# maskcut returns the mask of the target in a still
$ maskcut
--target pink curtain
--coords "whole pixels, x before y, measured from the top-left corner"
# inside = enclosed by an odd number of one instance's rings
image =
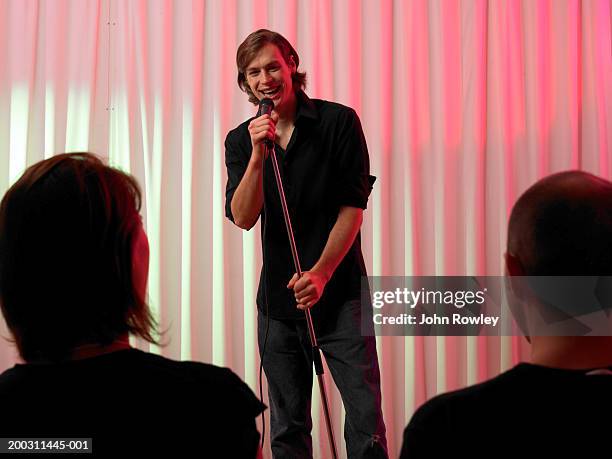
[[[258,355],[256,346],[254,301],[260,263],[259,227],[245,234],[223,217],[225,177],[223,142],[226,133],[254,112],[235,82],[235,50],[248,33],[262,26],[277,30],[294,43],[308,77],[308,95],[351,105],[360,114],[369,147],[373,173],[378,176],[362,228],[365,256],[370,275],[501,275],[508,213],[519,194],[542,175],[577,167],[611,179],[612,106],[611,5],[609,0],[488,1],[482,0],[210,0],[206,1],[118,0],[0,0],[0,193],[4,192],[27,165],[61,151],[93,150],[137,177],[145,193],[144,217],[151,245],[150,302],[167,334],[168,347],[152,350],[177,359],[194,359],[231,367],[257,392]],[[392,458],[400,449],[402,429],[417,406],[437,393],[481,381],[529,357],[522,338],[426,337],[379,337],[378,342],[383,378],[383,401]],[[317,392],[313,402],[315,457],[329,457]],[[331,394],[336,437],[342,438],[342,404],[335,389]],[[0,343],[0,371],[16,362],[15,349],[5,342]]]

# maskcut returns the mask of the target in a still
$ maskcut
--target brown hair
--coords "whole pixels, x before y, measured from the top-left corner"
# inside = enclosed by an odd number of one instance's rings
[[[297,70],[299,66],[299,56],[287,39],[280,34],[266,29],[259,29],[251,34],[242,42],[237,51],[236,60],[238,72],[237,79],[238,84],[241,89],[248,94],[250,102],[257,106],[259,99],[253,94],[247,82],[246,73],[246,69],[248,65],[256,56],[263,47],[268,44],[273,44],[278,47],[286,63],[289,64],[292,56]],[[306,85],[306,73],[297,71],[292,76],[294,91],[303,90]]]
[[[87,153],[71,153],[58,155],[32,165],[8,191],[0,203],[0,306],[19,351],[25,361],[42,360],[61,360],[67,358],[74,347],[86,343],[109,344],[127,333],[132,333],[152,343],[158,343],[152,334],[157,326],[147,304],[134,284],[132,274],[132,246],[140,228],[141,191],[135,179],[129,175],[105,165],[94,155]]]

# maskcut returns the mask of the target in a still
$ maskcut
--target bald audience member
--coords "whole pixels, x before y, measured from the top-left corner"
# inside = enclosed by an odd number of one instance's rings
[[[545,302],[534,296],[520,296],[524,313],[520,319],[531,345],[531,363],[521,363],[492,379],[464,389],[436,396],[418,409],[405,430],[401,458],[442,457],[488,457],[541,454],[545,457],[572,454],[583,458],[597,453],[607,455],[610,451],[609,435],[610,429],[609,415],[612,411],[612,336],[533,336],[533,311]],[[507,274],[511,276],[612,276],[612,182],[581,171],[569,171],[552,175],[539,181],[525,192],[515,204],[509,221],[506,260]],[[577,301],[572,310],[579,315],[586,302]]]

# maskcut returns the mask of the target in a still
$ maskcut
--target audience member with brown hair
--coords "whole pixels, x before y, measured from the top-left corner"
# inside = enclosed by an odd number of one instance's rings
[[[6,193],[0,205],[0,303],[4,317],[23,362],[0,374],[0,438],[91,438],[91,448],[96,456],[117,457],[121,454],[168,453],[204,457],[215,451],[223,451],[226,457],[255,457],[259,449],[255,418],[265,409],[247,386],[231,370],[196,362],[180,362],[132,348],[128,339],[130,334],[151,343],[157,343],[156,325],[145,299],[149,257],[148,241],[140,218],[141,192],[135,178],[103,164],[96,156],[86,153],[58,155],[29,167],[23,175]]]

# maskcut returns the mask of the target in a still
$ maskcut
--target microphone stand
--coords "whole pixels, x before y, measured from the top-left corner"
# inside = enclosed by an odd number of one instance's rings
[[[317,340],[314,328],[310,308],[304,310],[306,318],[308,331],[311,344],[313,363],[317,377],[325,419],[329,442],[333,459],[338,458],[331,421],[325,383],[323,378],[324,370],[321,357],[321,352]],[[264,157],[270,155],[272,163],[278,191],[291,250],[294,266],[299,279],[302,277],[302,272],[299,257],[297,250],[290,218],[287,205],[281,176],[274,148],[272,147],[271,142],[264,142],[265,147]]]

